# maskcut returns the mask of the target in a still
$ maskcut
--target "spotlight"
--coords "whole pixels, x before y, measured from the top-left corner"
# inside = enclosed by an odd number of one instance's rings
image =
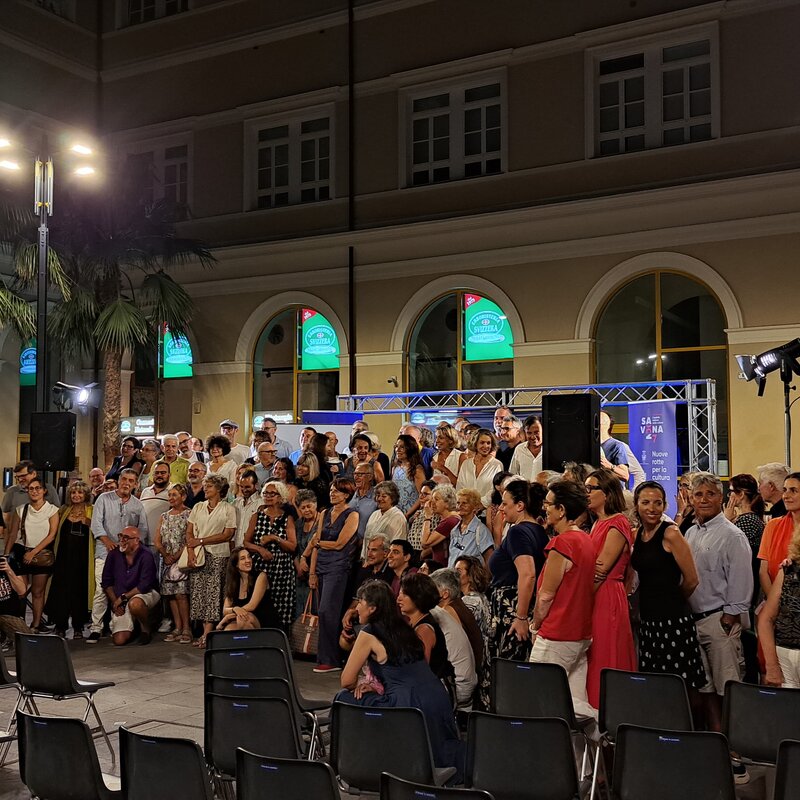
[[[75,405],[85,414],[88,407],[97,405],[97,399],[93,390],[98,384],[92,383],[82,386],[71,385],[60,381],[53,386],[52,393],[54,403],[59,410],[64,411],[71,411]]]
[[[792,372],[800,376],[800,337],[779,347],[771,349],[757,356],[749,355],[736,355],[735,357],[742,373],[747,381],[757,380],[759,387],[758,396],[763,395],[767,375],[771,372],[780,369],[782,379],[785,383],[790,381]]]

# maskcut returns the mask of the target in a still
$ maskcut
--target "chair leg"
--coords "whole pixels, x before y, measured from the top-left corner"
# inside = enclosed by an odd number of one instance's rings
[[[84,722],[87,723],[90,712],[93,713],[97,723],[97,727],[91,730],[94,736],[98,731],[102,735],[109,750],[112,758],[112,768],[116,767],[116,755],[107,732],[101,719],[91,696],[85,695],[87,706],[83,719]]]
[[[591,787],[589,798],[589,800],[595,800],[597,791],[598,777],[599,763],[601,760],[601,749],[598,743],[595,748]]]
[[[23,698],[22,692],[18,691],[17,701],[11,713],[9,725],[7,733],[10,736],[14,735],[16,731],[16,727],[17,723],[16,718],[16,713],[19,708]],[[4,744],[0,750],[0,767],[4,766],[10,750],[12,742],[9,741]]]

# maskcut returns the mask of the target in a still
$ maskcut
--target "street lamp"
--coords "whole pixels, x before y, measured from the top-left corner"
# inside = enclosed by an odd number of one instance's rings
[[[36,379],[35,412],[46,412],[48,396],[46,362],[47,308],[49,230],[48,225],[48,217],[53,215],[53,189],[54,173],[53,158],[34,155],[34,213],[38,215],[39,225],[37,234],[38,252],[36,346]],[[92,148],[77,142],[63,152],[68,152],[84,157],[92,154]],[[19,161],[8,159],[0,160],[0,168],[16,171],[21,169]],[[94,174],[94,168],[88,165],[83,165],[73,170],[73,174],[80,176],[88,176]],[[0,137],[0,150],[12,149],[16,147],[8,138]],[[48,149],[47,137],[43,136],[41,152],[46,153]],[[33,156],[31,151],[20,147],[19,149]]]

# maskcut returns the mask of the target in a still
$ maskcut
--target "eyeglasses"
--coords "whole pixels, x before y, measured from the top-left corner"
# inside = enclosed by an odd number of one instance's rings
[[[40,485],[35,484],[33,485],[29,485],[28,490],[29,492],[44,491],[44,488]]]
[[[273,454],[273,455],[277,453],[277,450],[273,449],[271,450],[265,449],[264,449],[257,451],[261,454]]]
[[[602,491],[602,487],[598,486],[588,485],[585,487],[588,493],[596,490],[598,490]]]
[[[262,496],[267,497],[275,497],[280,496],[280,492],[270,491],[264,491],[263,493],[262,491]]]
[[[23,478],[29,477],[31,473],[27,472],[23,473],[16,473],[14,476],[15,480],[18,481]]]
[[[140,538],[136,536],[123,535],[119,535],[118,540],[121,541],[129,541],[134,540]]]

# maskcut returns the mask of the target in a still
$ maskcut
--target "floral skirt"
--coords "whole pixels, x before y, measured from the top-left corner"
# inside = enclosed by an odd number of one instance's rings
[[[225,573],[229,556],[218,557],[212,556],[207,553],[204,566],[190,574],[190,619],[206,622],[218,622],[221,618]]]
[[[518,598],[517,585],[490,588],[488,593],[489,605],[489,621],[485,652],[479,675],[479,698],[481,707],[487,711],[490,707],[491,667],[493,659],[500,658],[523,662],[528,660],[531,649],[531,640],[519,641],[515,635],[509,633],[509,628],[515,618]]]

